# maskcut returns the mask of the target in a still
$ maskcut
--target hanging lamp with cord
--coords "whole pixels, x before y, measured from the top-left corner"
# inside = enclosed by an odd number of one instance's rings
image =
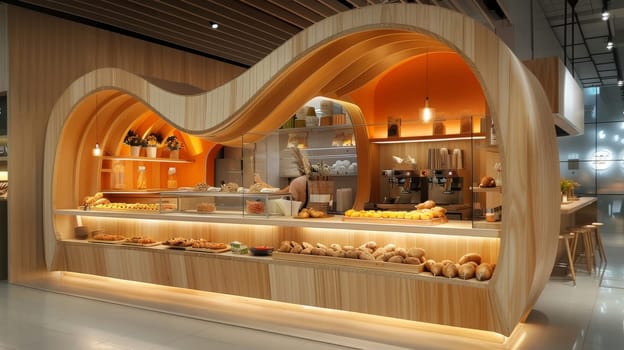
[[[429,74],[428,61],[429,61],[428,57],[429,53],[427,48],[425,55],[425,61],[426,59],[425,66],[425,102],[424,107],[422,110],[422,121],[427,122],[431,121],[431,120],[433,116],[433,111],[431,107],[430,109],[429,102]]]
[[[92,150],[92,155],[95,157],[99,157],[102,155],[102,151],[99,144],[98,125],[98,114],[99,114],[97,102],[97,92],[95,95],[95,126],[96,142],[94,147]]]

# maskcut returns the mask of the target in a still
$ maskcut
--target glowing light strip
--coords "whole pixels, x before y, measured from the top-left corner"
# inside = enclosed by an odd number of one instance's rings
[[[409,139],[387,140],[379,140],[371,141],[371,143],[380,144],[392,144],[407,143],[430,142],[452,141],[461,140],[480,140],[485,139],[485,136],[466,136],[464,137],[438,138],[424,139]]]

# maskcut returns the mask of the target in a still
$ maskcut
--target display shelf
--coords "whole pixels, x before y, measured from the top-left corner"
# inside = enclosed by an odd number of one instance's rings
[[[488,281],[478,281],[474,278],[466,280],[458,278],[447,278],[442,276],[434,277],[429,274],[416,272],[416,265],[390,263],[385,262],[311,255],[274,252],[272,256],[256,256],[249,254],[236,254],[231,252],[215,253],[210,253],[193,250],[179,249],[170,249],[167,245],[141,246],[128,245],[119,243],[111,244],[87,242],[87,240],[65,239],[61,243],[78,247],[85,247],[94,246],[100,249],[116,249],[133,251],[137,250],[161,253],[165,252],[176,255],[185,255],[210,259],[223,259],[229,261],[254,262],[275,265],[303,265],[312,268],[333,267],[345,272],[352,271],[367,272],[371,271],[392,275],[400,275],[419,280],[456,285],[466,285],[477,288],[488,288]]]
[[[494,187],[472,187],[470,188],[473,192],[478,193],[495,192],[502,193],[502,186],[498,186]]]
[[[187,164],[195,162],[192,160],[179,159],[161,158],[138,157],[124,156],[102,156],[101,158],[105,160],[115,160],[138,161],[148,162],[171,163],[178,163]]]
[[[372,143],[380,144],[393,143],[406,143],[429,142],[445,142],[457,140],[474,140],[485,139],[485,135],[481,133],[464,133],[460,134],[436,135],[402,137],[372,138],[368,140]]]
[[[342,125],[337,125],[317,126],[311,127],[291,128],[287,128],[279,129],[279,134],[286,134],[296,132],[301,132],[310,131],[314,132],[325,131],[332,131],[346,129],[353,129],[354,126],[351,124],[340,124]]]
[[[341,216],[336,215],[332,217],[315,219],[295,219],[291,217],[232,214],[219,214],[169,213],[160,213],[156,211],[139,212],[135,211],[120,211],[65,209],[58,209],[53,212],[57,215],[82,216],[147,220],[158,220],[188,222],[202,222],[236,224],[262,225],[316,228],[369,231],[423,234],[449,236],[496,238],[500,237],[500,229],[473,227],[472,222],[464,220],[450,220],[446,223],[437,225],[420,225],[387,223],[355,222],[344,222]]]

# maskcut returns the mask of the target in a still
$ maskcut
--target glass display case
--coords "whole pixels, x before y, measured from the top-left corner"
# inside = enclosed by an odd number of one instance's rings
[[[292,202],[289,193],[263,193],[226,192],[220,191],[169,191],[160,193],[160,213],[187,213],[211,215],[235,215],[276,216],[291,216],[296,214],[300,203]]]

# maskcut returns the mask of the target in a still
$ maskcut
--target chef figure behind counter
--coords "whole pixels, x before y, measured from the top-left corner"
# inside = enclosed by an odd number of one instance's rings
[[[300,175],[291,181],[288,187],[286,188],[291,195],[294,201],[298,201],[302,203],[300,210],[307,207],[309,195],[308,180],[311,171],[311,167],[309,162],[305,156],[301,152],[298,148],[292,148],[295,158],[297,162],[297,168]]]

